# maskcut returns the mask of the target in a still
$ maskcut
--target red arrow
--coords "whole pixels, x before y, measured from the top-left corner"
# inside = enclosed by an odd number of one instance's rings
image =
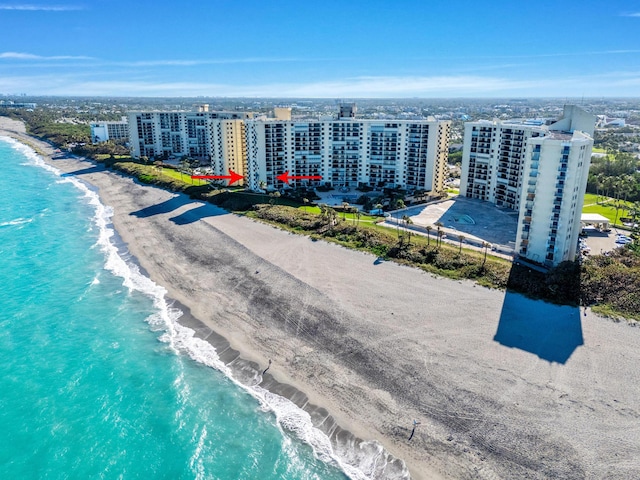
[[[228,179],[229,181],[228,186],[230,186],[236,182],[244,178],[245,177],[231,170],[229,170],[229,175],[192,175],[191,178],[194,179]]]
[[[276,176],[278,177],[275,178],[287,184],[289,184],[290,179],[291,180],[322,180],[322,176],[316,175],[299,176],[295,176],[289,175],[288,171],[284,172],[286,173]]]

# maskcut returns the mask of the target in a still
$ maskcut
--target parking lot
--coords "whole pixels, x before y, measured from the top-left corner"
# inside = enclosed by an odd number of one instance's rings
[[[628,232],[622,230],[612,229],[611,232],[604,232],[594,229],[585,229],[587,236],[582,237],[589,248],[589,254],[602,254],[606,252],[611,251],[615,248],[621,245],[616,243],[617,234],[628,235]]]

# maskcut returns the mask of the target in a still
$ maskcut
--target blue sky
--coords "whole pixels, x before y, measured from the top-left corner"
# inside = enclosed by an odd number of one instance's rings
[[[98,0],[73,2],[0,0],[0,94],[26,93],[32,95],[320,97],[331,98],[392,97],[601,97],[640,96],[640,0],[511,1],[405,0],[296,0],[170,0]]]

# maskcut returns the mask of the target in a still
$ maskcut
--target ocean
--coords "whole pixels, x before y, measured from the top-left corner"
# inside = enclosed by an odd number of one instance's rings
[[[0,138],[0,393],[0,479],[323,479],[368,478],[366,472],[346,465],[334,454],[327,438],[311,426],[309,416],[287,400],[258,388],[246,388],[233,380],[211,346],[192,337],[192,332],[175,322],[182,312],[166,304],[165,290],[145,277],[112,231],[110,209],[101,204],[96,193],[73,176],[66,176],[48,166],[29,148],[5,137]]]

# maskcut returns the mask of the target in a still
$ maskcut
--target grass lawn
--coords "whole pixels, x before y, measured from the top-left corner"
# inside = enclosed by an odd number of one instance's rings
[[[595,146],[592,150],[592,153],[606,153],[606,150],[603,148],[595,148]]]
[[[209,184],[207,180],[195,179],[191,179],[189,175],[184,173],[180,173],[179,171],[173,169],[167,168],[162,168],[161,171],[162,175],[179,180],[183,181],[185,183],[198,186]]]
[[[320,214],[321,212],[319,207],[317,206],[313,206],[307,205],[309,206],[299,206],[298,209],[304,212],[315,214]]]
[[[615,199],[601,196],[596,196],[595,194],[585,193],[584,205],[582,213],[596,213],[604,216],[610,220],[613,224],[616,218],[616,209],[614,205]],[[620,208],[618,211],[618,219],[627,215],[627,208]],[[632,203],[630,202],[623,202],[627,207],[631,207]],[[597,200],[601,202],[606,199],[604,204],[597,204]]]
[[[314,205],[315,206],[302,206],[296,207],[301,211],[305,212],[320,215],[321,211],[319,207]],[[374,223],[381,217],[372,216],[361,213],[359,221],[362,223]],[[342,212],[335,212],[340,219],[344,218],[345,220],[352,221],[354,220],[355,214],[351,213],[344,213],[344,217]]]
[[[583,206],[586,207],[591,205],[595,205],[597,203],[602,200],[603,197],[601,195],[597,195],[589,193],[585,193]]]

